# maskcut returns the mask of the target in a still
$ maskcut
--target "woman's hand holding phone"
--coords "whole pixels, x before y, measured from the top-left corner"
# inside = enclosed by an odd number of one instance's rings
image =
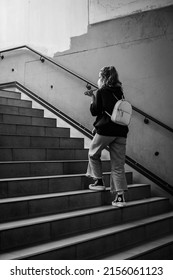
[[[89,90],[83,93],[86,94],[84,95],[91,97],[94,95],[93,92],[93,90]]]

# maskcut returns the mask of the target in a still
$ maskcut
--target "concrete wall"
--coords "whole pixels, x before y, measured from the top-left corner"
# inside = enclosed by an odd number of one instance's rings
[[[173,7],[151,11],[133,15],[89,26],[88,33],[71,39],[71,48],[67,51],[55,54],[54,59],[70,69],[95,83],[96,83],[99,70],[105,65],[115,65],[120,74],[120,78],[123,83],[126,97],[132,104],[165,123],[172,126],[172,112],[173,104],[172,91],[173,37]],[[39,94],[48,101],[91,130],[94,119],[90,116],[89,109],[90,99],[83,95],[85,88],[85,83],[62,70],[46,62],[42,64],[38,57],[28,52],[17,52],[12,55],[7,55],[4,60],[0,61],[0,82],[4,82],[12,80],[18,80]],[[172,174],[173,158],[171,153],[173,149],[172,135],[153,123],[145,125],[140,115],[134,113],[130,129],[128,141],[127,154],[159,176],[170,183],[173,182]],[[155,156],[155,151],[159,151],[159,156]],[[13,66],[15,71],[10,71]]]
[[[138,1],[130,0],[89,0],[89,23],[92,24],[107,20],[113,19],[114,18],[123,17],[128,15],[145,11],[151,10],[168,6],[173,4],[173,0],[136,0]]]
[[[135,13],[138,13],[145,10],[150,10],[173,4],[173,0],[123,0],[44,0],[0,0],[0,49],[10,47],[26,44],[50,56],[53,56],[55,52],[65,50],[70,48],[70,39],[72,36],[76,36],[87,33],[88,21],[90,24]]]
[[[94,83],[97,79],[99,69],[105,65],[115,65],[119,72],[121,81],[123,82],[126,97],[135,106],[168,125],[172,127],[172,110],[173,106],[172,87],[172,78],[173,72],[172,68],[173,60],[173,7],[165,8],[133,15],[127,17],[100,23],[90,26],[87,35],[80,36],[72,39],[70,50],[63,53],[57,53],[55,57],[56,60],[87,77]],[[159,127],[151,122],[148,126],[144,124],[140,115],[134,113],[129,135],[127,154],[165,180],[172,184],[172,167],[173,161],[171,153],[173,149],[172,134]],[[82,104],[83,97],[80,97],[80,103]],[[154,155],[158,150],[159,156]]]

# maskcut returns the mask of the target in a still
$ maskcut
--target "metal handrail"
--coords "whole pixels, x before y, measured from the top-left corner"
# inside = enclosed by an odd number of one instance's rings
[[[69,73],[81,80],[87,83],[88,84],[92,85],[93,87],[97,88],[97,86],[93,83],[91,82],[79,75],[67,68],[58,63],[57,63],[53,60],[44,55],[37,51],[33,49],[26,45],[24,45],[17,47],[8,49],[1,51],[0,50],[0,54],[7,52],[8,52],[20,49],[26,48],[33,52],[39,56],[41,57],[39,58],[43,58],[53,64],[59,67]]]
[[[38,55],[42,59],[44,59],[57,66],[79,79],[87,83],[87,85],[90,85],[97,89],[98,89],[97,85],[84,78],[76,73],[58,63],[37,51],[26,45],[22,45],[22,46],[12,48],[0,51],[0,55],[2,59],[2,57],[1,54],[7,52],[13,51],[16,50],[26,48],[31,51]],[[134,106],[132,106],[133,110],[140,114],[141,115],[145,117],[144,122],[147,124],[149,121],[150,120],[155,123],[162,127],[171,132],[173,132],[173,128],[170,127],[162,122],[151,116]],[[3,57],[4,59],[4,56]]]

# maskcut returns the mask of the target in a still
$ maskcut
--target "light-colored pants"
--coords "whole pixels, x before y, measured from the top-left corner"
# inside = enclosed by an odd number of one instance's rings
[[[103,136],[101,135],[95,134],[90,146],[89,151],[88,158],[89,156],[89,161],[86,176],[91,177],[95,179],[102,178],[102,171],[101,154],[102,150],[108,146],[109,146],[110,151],[111,167],[111,171],[110,182],[111,192],[115,193],[121,191],[126,191],[127,189],[127,184],[125,174],[124,166],[125,162],[126,144],[126,138],[122,137]]]

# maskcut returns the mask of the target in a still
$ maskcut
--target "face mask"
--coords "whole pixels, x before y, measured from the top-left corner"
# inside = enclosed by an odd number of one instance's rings
[[[100,77],[97,83],[99,90],[103,85],[103,81],[102,83],[101,79]]]

